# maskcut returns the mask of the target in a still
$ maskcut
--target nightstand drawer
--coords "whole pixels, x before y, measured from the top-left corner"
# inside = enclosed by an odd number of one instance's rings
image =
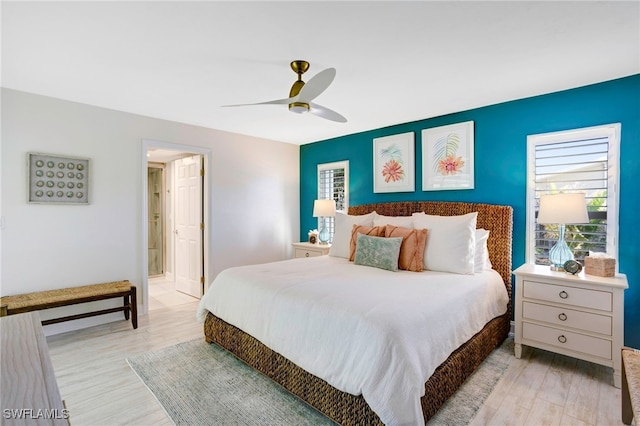
[[[524,297],[558,303],[612,312],[612,292],[592,290],[551,284],[546,284],[533,281],[528,281],[524,280]]]
[[[528,340],[532,340],[568,350],[574,351],[610,360],[612,359],[612,344],[611,340],[601,339],[564,330],[523,322],[523,339]]]
[[[612,335],[612,316],[601,315],[568,309],[528,302],[523,302],[523,318],[551,323],[563,327],[567,327],[610,336]]]
[[[304,242],[298,242],[292,244],[294,248],[294,258],[301,258],[316,257],[329,254],[330,249],[330,245],[326,244],[315,244]]]
[[[305,250],[296,248],[295,251],[295,258],[314,257],[318,256],[322,256],[323,254],[322,252],[318,251]]]

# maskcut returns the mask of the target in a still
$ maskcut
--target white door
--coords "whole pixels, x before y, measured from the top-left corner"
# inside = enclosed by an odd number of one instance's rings
[[[203,276],[202,203],[202,178],[201,174],[202,164],[201,156],[197,155],[175,161],[176,188],[175,201],[175,218],[176,228],[175,232],[176,262],[176,279],[175,284],[176,290],[201,299],[203,292],[203,285],[201,280]]]

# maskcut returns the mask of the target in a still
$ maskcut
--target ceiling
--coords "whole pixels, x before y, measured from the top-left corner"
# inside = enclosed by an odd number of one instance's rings
[[[520,98],[562,90],[640,73],[640,2],[538,2],[516,1],[310,2],[218,2],[214,1],[180,2],[145,1],[141,2],[56,2],[2,1],[2,87],[10,88],[148,116],[297,144],[302,144]],[[331,122],[309,114],[292,114],[284,104],[223,108],[226,104],[249,103],[285,98],[296,76],[289,67],[290,61],[302,58],[312,63],[304,81],[327,67],[337,68],[336,80],[314,101],[347,117],[348,123]]]

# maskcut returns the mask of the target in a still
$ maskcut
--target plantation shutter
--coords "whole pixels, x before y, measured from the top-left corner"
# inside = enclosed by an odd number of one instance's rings
[[[535,218],[538,216],[540,195],[547,194],[580,192],[585,194],[590,224],[566,224],[565,239],[577,260],[583,261],[590,251],[599,252],[606,252],[608,247],[608,227],[612,219],[617,222],[617,218],[610,217],[611,207],[614,184],[612,177],[617,166],[611,159],[611,139],[608,135],[597,137],[593,134],[573,134],[569,131],[565,141],[539,141],[528,149],[533,149],[533,189],[535,197]],[[538,224],[536,219],[534,223],[534,263],[549,265],[548,251],[558,239],[558,224]]]
[[[348,162],[336,162],[338,163],[323,164],[318,166],[318,199],[331,199],[335,200],[336,206],[336,211],[347,212],[348,204]],[[335,228],[335,218],[326,218],[326,224],[332,240]],[[319,217],[318,227],[321,227],[320,219]]]

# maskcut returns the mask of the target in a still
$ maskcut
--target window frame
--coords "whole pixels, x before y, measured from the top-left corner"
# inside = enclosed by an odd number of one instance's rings
[[[606,252],[617,259],[618,255],[619,206],[620,152],[620,145],[621,123],[616,123],[603,125],[531,135],[527,135],[527,170],[526,193],[526,242],[525,261],[529,264],[535,264],[535,234],[536,194],[535,151],[536,146],[591,139],[608,138],[607,160],[608,164],[607,177],[607,211]]]

